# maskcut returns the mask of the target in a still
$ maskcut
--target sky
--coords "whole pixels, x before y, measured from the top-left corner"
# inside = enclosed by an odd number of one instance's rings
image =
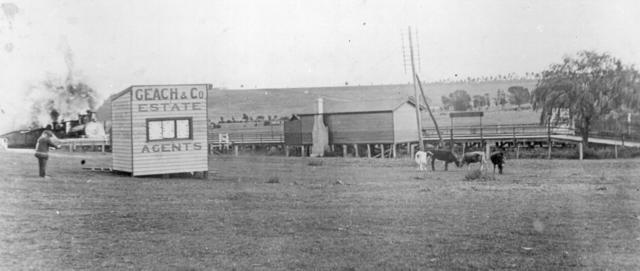
[[[21,123],[30,99],[29,87],[49,77],[65,77],[68,70],[65,54],[72,56],[74,77],[93,87],[102,99],[131,85],[156,84],[205,83],[222,88],[273,88],[327,86],[407,83],[412,77],[404,69],[403,48],[408,55],[407,27],[412,27],[414,43],[419,54],[419,74],[424,81],[435,81],[447,78],[485,76],[512,73],[540,72],[566,55],[572,55],[581,50],[594,50],[608,53],[627,64],[640,65],[640,36],[636,29],[640,24],[640,2],[629,0],[601,0],[567,1],[548,0],[408,1],[337,0],[327,1],[273,1],[65,0],[30,1],[0,0],[0,92],[0,133]]]

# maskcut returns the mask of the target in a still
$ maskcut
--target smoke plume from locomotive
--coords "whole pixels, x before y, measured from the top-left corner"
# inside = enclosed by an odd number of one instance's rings
[[[58,121],[76,119],[79,114],[84,114],[88,110],[95,111],[97,104],[97,93],[86,83],[77,79],[74,75],[74,64],[72,51],[66,42],[61,45],[67,68],[67,74],[65,78],[51,74],[44,80],[31,87],[28,97],[31,102],[30,123],[31,128],[43,127],[54,121]],[[56,116],[54,119],[54,111]]]

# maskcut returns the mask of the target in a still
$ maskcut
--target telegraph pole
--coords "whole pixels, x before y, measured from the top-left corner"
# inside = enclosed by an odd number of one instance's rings
[[[443,141],[437,122],[434,117],[430,108],[423,90],[421,81],[417,74],[415,75],[418,83],[418,85],[420,89],[421,95],[425,104],[427,110],[433,122],[439,139],[438,148],[443,145]]]
[[[422,129],[421,120],[420,105],[420,101],[418,98],[418,89],[416,80],[416,76],[414,59],[413,44],[412,39],[411,28],[409,25],[408,30],[408,37],[410,52],[411,63],[413,83],[414,93],[414,97],[416,109],[416,115],[418,135],[419,150],[424,152],[425,148],[422,139]]]

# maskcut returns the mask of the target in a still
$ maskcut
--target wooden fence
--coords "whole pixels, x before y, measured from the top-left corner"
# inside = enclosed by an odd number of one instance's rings
[[[517,125],[498,125],[472,126],[445,126],[440,129],[443,139],[448,140],[453,136],[454,139],[499,138],[508,139],[512,137],[521,137],[534,136],[538,137],[547,135],[548,127],[537,124],[521,124]],[[219,134],[228,134],[229,144],[283,144],[285,135],[282,126],[254,126],[256,127],[229,129],[222,129],[218,128],[209,130],[209,143],[221,145],[224,142],[219,142]],[[573,131],[567,128],[555,127],[551,127],[551,134],[574,135]],[[437,139],[437,133],[434,128],[423,129],[423,137],[428,140]]]
[[[547,135],[549,127],[547,127],[537,124],[520,124],[516,125],[496,125],[474,126],[445,126],[439,129],[444,141],[453,137],[455,139],[496,138],[522,137],[533,136],[537,137]],[[550,127],[551,134],[573,135],[574,131],[568,128],[562,127]],[[429,128],[427,129],[423,129],[423,137],[430,139],[437,139],[437,131],[433,128]]]
[[[227,133],[231,144],[280,144],[284,143],[284,133],[273,133],[255,132],[253,133]],[[209,134],[209,143],[218,143],[219,133],[217,132],[213,132]]]
[[[265,125],[261,123],[233,123],[215,128],[209,128],[209,134],[208,136],[210,144],[224,144],[220,140],[220,135],[228,135],[228,140],[230,144],[284,144],[284,128],[283,124],[275,125]]]

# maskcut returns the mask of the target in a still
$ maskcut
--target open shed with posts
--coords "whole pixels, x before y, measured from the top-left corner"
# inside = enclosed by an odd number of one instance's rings
[[[186,84],[182,85],[150,85],[132,86],[113,96],[111,103],[112,109],[112,156],[113,170],[130,173],[135,176],[191,172],[202,172],[206,177],[208,170],[207,127],[207,92],[212,86],[208,84]]]
[[[390,100],[364,101],[360,102],[341,102],[325,101],[321,118],[328,129],[329,145],[334,152],[337,148],[345,157],[349,152],[355,156],[372,156],[372,148],[375,149],[374,153],[381,157],[396,157],[396,150],[400,144],[406,144],[407,150],[411,149],[409,144],[418,142],[418,136],[415,104],[412,99],[394,99]],[[295,114],[285,123],[284,130],[285,148],[293,147],[301,149],[302,155],[307,155],[309,149],[313,142],[313,130],[315,118],[318,111]]]

